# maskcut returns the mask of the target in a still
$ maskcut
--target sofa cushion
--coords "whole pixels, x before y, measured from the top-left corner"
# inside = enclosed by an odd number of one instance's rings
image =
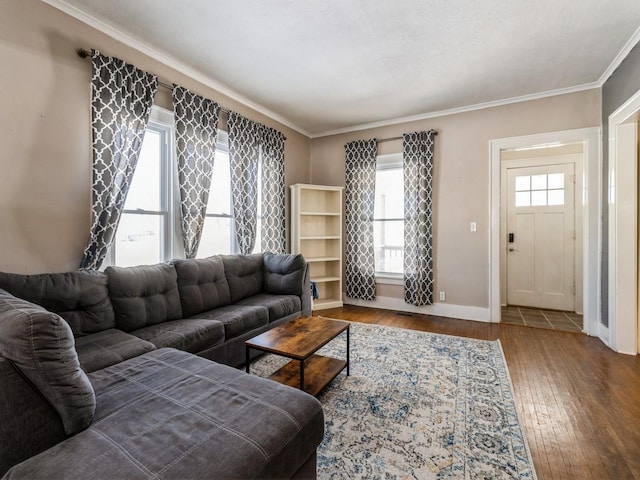
[[[265,293],[261,293],[242,300],[234,305],[253,306],[262,306],[267,308],[269,313],[269,322],[275,321],[287,316],[301,311],[301,300],[299,296],[293,295],[273,295]]]
[[[115,313],[116,323],[118,328],[128,332],[142,328],[146,326],[182,318],[181,306],[177,283],[177,276],[174,265],[167,263],[130,267],[108,267],[105,271],[109,279],[109,291]]]
[[[261,292],[263,287],[263,254],[242,255],[228,255],[222,256],[226,275],[230,290],[231,296],[231,302],[233,303]]]
[[[104,273],[95,271],[76,271],[74,272],[27,275],[0,272],[0,287],[15,296],[36,304],[63,317],[71,327],[75,337],[115,327],[115,319],[112,305],[108,294],[107,277]]]
[[[263,257],[264,267],[263,274],[264,292],[278,295],[281,294],[302,295],[302,291],[306,266],[306,262],[304,258],[301,254],[274,254],[270,252],[265,252]]]
[[[148,352],[155,349],[155,346],[151,343],[117,329],[110,329],[104,331],[77,338],[75,346],[81,367],[87,372],[92,372]]]
[[[231,303],[231,295],[221,256],[214,256],[202,259],[174,260],[183,315],[185,317],[189,317],[198,313]]]
[[[71,435],[83,430],[91,423],[95,409],[95,398],[94,391],[85,373],[80,367],[74,344],[73,334],[68,324],[59,316],[25,300],[14,297],[4,290],[0,290],[0,354],[13,363],[47,400],[60,416],[66,434]]]
[[[207,312],[203,312],[191,318],[209,319],[217,321],[224,325],[225,341],[260,327],[265,326],[269,323],[269,313],[267,307],[260,305],[253,305],[247,306],[232,305],[225,307],[221,307]]]
[[[212,346],[223,343],[225,339],[225,330],[223,325],[219,322],[210,320],[188,319],[180,319],[150,326],[131,332],[134,335],[153,344],[158,348],[167,347],[175,348],[193,353],[197,353]]]
[[[96,420],[91,428],[14,467],[7,478],[55,478],[76,479],[99,478],[161,479],[216,478],[290,478],[315,451],[323,436],[324,419],[320,402],[306,393],[187,353],[169,349],[160,349],[90,374],[97,393]]]

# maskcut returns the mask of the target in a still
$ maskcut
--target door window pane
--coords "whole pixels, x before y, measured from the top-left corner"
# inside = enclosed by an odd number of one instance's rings
[[[532,176],[531,177],[531,189],[534,190],[545,190],[547,187],[547,175],[534,175]]]
[[[554,174],[549,174],[548,177],[548,188],[551,189],[560,189],[564,188],[564,174],[562,173],[556,173]]]
[[[553,174],[548,174],[528,176],[515,176],[515,207],[522,207],[556,205],[564,205],[564,173],[555,173]]]
[[[547,204],[547,192],[545,191],[532,191],[531,194],[531,206],[543,206]]]
[[[515,190],[518,191],[527,191],[531,189],[531,187],[530,176],[516,176],[515,181]]]

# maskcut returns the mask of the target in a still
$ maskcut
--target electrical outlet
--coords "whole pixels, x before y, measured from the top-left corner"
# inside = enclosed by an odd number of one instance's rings
[[[441,301],[445,301],[446,295],[445,297],[445,293],[444,291],[440,291],[439,294],[439,300]]]

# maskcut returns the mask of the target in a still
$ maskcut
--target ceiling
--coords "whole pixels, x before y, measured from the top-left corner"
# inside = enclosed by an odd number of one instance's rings
[[[180,0],[44,0],[50,4],[155,57],[166,60],[202,81],[312,137],[410,118],[420,118],[482,106],[601,86],[618,62],[640,38],[640,5],[637,0],[336,0]]]

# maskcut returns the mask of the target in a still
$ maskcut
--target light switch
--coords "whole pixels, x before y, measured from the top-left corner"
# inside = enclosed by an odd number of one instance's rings
[[[476,222],[471,222],[470,225],[470,231],[472,232],[476,232],[477,230],[477,226]]]

